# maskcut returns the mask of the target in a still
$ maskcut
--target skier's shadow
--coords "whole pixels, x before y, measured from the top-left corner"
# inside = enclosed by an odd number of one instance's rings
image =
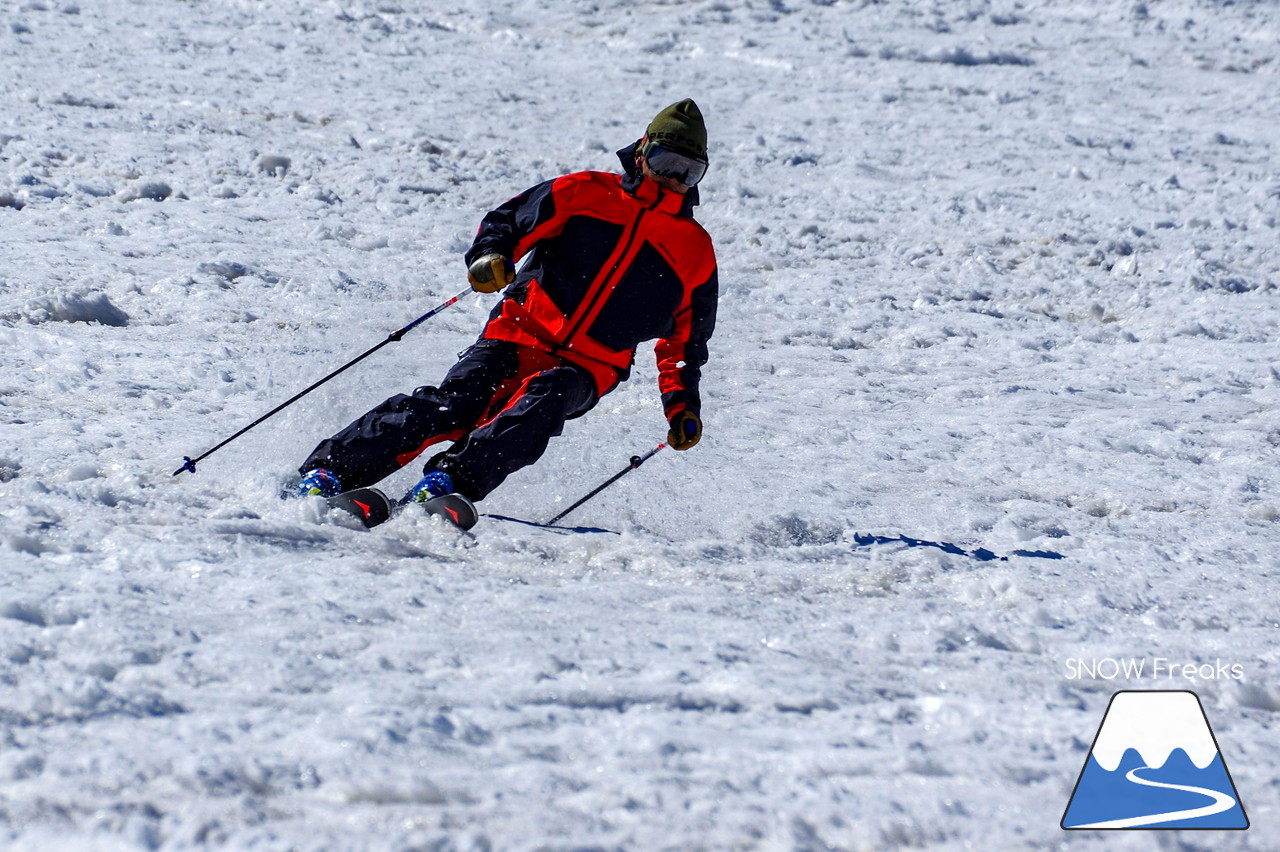
[[[560,534],[604,534],[620,536],[620,532],[613,530],[598,527],[557,525],[527,520],[499,514],[483,514],[483,517]]]
[[[1010,557],[1021,557],[1051,559],[1065,559],[1064,555],[1053,551],[1039,550],[1015,550],[1005,557],[985,548],[966,549],[952,543],[932,541],[904,536],[886,536],[854,533],[853,540],[857,546],[867,546],[879,544],[902,544],[908,547],[924,547],[937,549],[949,554],[966,556],[983,562],[994,561],[1009,561]]]

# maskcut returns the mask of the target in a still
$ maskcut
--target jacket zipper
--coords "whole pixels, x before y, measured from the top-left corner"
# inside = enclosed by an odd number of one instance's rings
[[[564,338],[563,347],[570,350],[573,346],[573,339],[605,293],[611,292],[610,282],[626,258],[638,234],[640,223],[646,213],[656,209],[663,198],[660,194],[658,200],[651,205],[641,209],[634,220],[629,234],[623,249],[618,258],[603,279],[601,285],[589,299],[585,310]]]

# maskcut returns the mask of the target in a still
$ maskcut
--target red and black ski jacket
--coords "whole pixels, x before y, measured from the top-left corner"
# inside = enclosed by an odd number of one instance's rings
[[[685,409],[700,412],[699,380],[715,323],[718,292],[717,266],[711,239],[691,215],[697,200],[696,187],[685,195],[670,192],[637,173],[631,146],[618,153],[626,175],[587,171],[568,175],[532,187],[486,214],[466,258],[468,264],[485,253],[496,252],[518,262],[528,257],[484,328],[483,338],[509,341],[549,352],[590,370],[602,396],[629,376],[638,343],[655,339],[660,391],[667,418]]]

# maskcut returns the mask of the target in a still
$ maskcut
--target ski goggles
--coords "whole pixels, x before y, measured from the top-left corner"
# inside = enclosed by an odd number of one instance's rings
[[[655,142],[646,142],[642,148],[642,155],[649,168],[655,175],[676,180],[686,187],[693,187],[703,178],[708,166],[707,162]]]

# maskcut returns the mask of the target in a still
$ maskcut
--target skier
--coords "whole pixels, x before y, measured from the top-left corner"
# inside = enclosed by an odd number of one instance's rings
[[[317,446],[300,468],[299,494],[328,496],[375,483],[404,466],[437,442],[452,441],[448,449],[431,457],[406,502],[457,493],[473,501],[483,499],[511,473],[537,460],[568,420],[581,416],[628,376],[638,343],[655,338],[659,388],[669,428],[668,445],[680,451],[694,446],[701,438],[699,379],[716,318],[717,268],[711,238],[691,216],[698,199],[697,185],[708,167],[705,123],[697,105],[688,98],[663,109],[648,126],[642,138],[618,152],[624,174],[585,171],[563,176],[530,188],[486,214],[465,259],[472,289],[486,294],[507,289],[474,345],[464,352],[437,388],[428,386],[390,398]]]

